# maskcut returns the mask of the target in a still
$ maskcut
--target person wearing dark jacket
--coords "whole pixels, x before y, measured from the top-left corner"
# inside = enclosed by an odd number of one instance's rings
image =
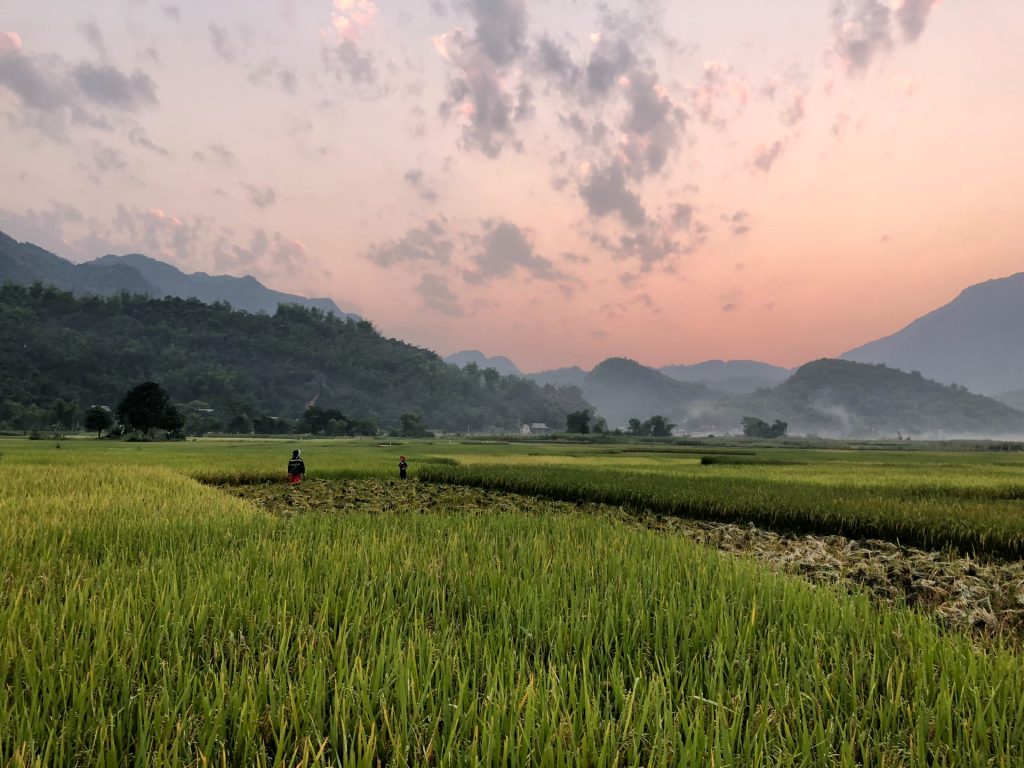
[[[400,479],[407,479],[407,470],[408,466],[405,456],[400,456],[399,469]]]
[[[301,483],[304,477],[305,471],[305,466],[299,450],[294,450],[291,458],[288,463],[288,468],[289,482],[293,485]]]

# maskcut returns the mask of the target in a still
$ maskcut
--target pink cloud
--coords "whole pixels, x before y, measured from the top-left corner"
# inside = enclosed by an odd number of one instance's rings
[[[22,40],[18,33],[10,31],[0,32],[0,53],[7,53],[20,51],[22,47]]]
[[[355,43],[358,40],[363,30],[371,27],[378,10],[375,0],[334,0],[331,22],[331,26],[339,39]]]

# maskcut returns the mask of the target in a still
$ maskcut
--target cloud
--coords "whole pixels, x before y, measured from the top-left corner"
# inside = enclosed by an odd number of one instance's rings
[[[86,41],[96,52],[102,58],[106,55],[106,49],[103,34],[95,20],[81,21],[78,26],[78,30],[82,35]]]
[[[576,87],[582,76],[582,70],[575,64],[566,48],[549,37],[545,35],[538,40],[536,48],[535,65],[537,69],[541,74],[554,79],[563,90],[570,90]]]
[[[120,171],[125,170],[127,166],[125,159],[122,153],[113,148],[101,145],[95,145],[93,153],[93,160],[96,167],[100,172]]]
[[[525,0],[468,0],[470,10],[476,22],[476,38],[485,54],[494,64],[501,66],[511,63],[525,52],[525,40],[527,29],[527,12]]]
[[[22,41],[20,35],[14,32],[6,31],[0,33],[0,54],[11,53],[20,51],[22,47]]]
[[[624,151],[630,162],[630,171],[634,177],[641,178],[652,173],[658,173],[664,168],[670,154],[679,144],[681,136],[685,128],[686,114],[682,108],[674,103],[660,83],[656,74],[634,70],[628,77],[625,89],[629,110],[622,127],[625,136]]]
[[[602,36],[590,57],[585,69],[585,76],[587,87],[592,94],[601,95],[607,94],[623,75],[633,67],[636,62],[636,57],[629,42],[624,37],[606,38]]]
[[[561,255],[562,260],[571,264],[584,264],[582,265],[590,264],[592,260],[590,256],[570,252],[566,252]]]
[[[55,57],[42,58],[23,54],[20,39],[13,33],[4,33],[0,38],[0,83],[14,93],[25,107],[44,112],[55,112],[69,106],[73,98],[65,77],[59,71],[62,67],[62,62]]]
[[[891,9],[879,0],[835,0],[832,13],[835,36],[835,52],[848,74],[861,74],[867,70],[873,60],[879,53],[886,52],[892,48],[893,42],[891,31]]]
[[[455,246],[448,233],[446,220],[438,218],[429,221],[420,227],[408,230],[403,237],[372,246],[366,255],[369,260],[379,266],[388,267],[399,264],[419,261],[440,264],[448,264],[454,252]]]
[[[67,204],[51,201],[48,208],[40,210],[30,209],[21,215],[0,208],[0,230],[7,232],[10,236],[33,243],[59,255],[80,260],[96,254],[83,253],[70,243],[69,228],[85,221],[85,217],[79,209]]]
[[[243,188],[247,192],[250,201],[256,208],[265,209],[271,207],[276,203],[277,197],[275,190],[269,185],[265,187],[261,188],[251,185],[243,184]]]
[[[690,89],[690,102],[693,113],[702,122],[723,129],[727,126],[729,121],[743,111],[749,102],[751,89],[749,83],[735,72],[732,66],[725,62],[712,60],[703,63],[703,73],[700,83],[695,87]]]
[[[523,230],[513,223],[499,219],[481,221],[484,232],[477,245],[478,252],[471,259],[472,269],[465,271],[463,276],[467,283],[481,284],[497,279],[507,277],[519,270],[526,272],[532,278],[544,281],[571,282],[572,278],[555,268],[551,261],[537,254],[533,245]]]
[[[23,52],[19,37],[13,33],[2,33],[0,41],[0,88],[6,88],[18,99],[20,110],[7,114],[12,126],[36,131],[59,141],[66,141],[68,124],[91,128],[99,131],[112,132],[114,128],[103,110],[129,113],[158,103],[155,84],[149,76],[138,70],[129,75],[111,66],[82,63],[73,67],[57,55],[31,55]]]
[[[449,80],[447,96],[438,110],[445,119],[457,118],[464,122],[460,146],[468,151],[479,151],[487,157],[497,158],[508,145],[520,152],[523,146],[516,136],[515,123],[532,118],[534,113],[532,88],[524,80],[506,86],[509,66],[525,57],[527,50],[525,40],[528,23],[525,0],[467,0],[467,6],[476,23],[475,33],[471,35],[458,27],[449,33],[434,38],[435,49],[454,70]]]
[[[680,230],[689,231],[693,222],[693,218],[696,210],[690,204],[675,204],[672,209],[671,220],[672,226]]]
[[[748,233],[751,229],[749,212],[743,210],[739,210],[731,214],[722,214],[722,220],[728,224],[731,232],[735,236],[742,236]]]
[[[789,93],[787,101],[784,105],[780,114],[780,120],[784,126],[791,127],[801,121],[805,115],[805,94],[797,90],[793,90]]]
[[[754,155],[751,162],[754,168],[765,173],[769,172],[776,161],[785,149],[785,144],[782,140],[778,140],[770,144],[759,144],[755,150]]]
[[[520,151],[522,147],[516,136],[515,121],[531,114],[529,104],[522,101],[524,97],[529,101],[533,92],[520,89],[518,103],[505,87],[500,69],[473,40],[458,30],[435,41],[436,46],[457,71],[449,80],[447,97],[438,110],[445,119],[458,118],[464,121],[460,145],[463,149],[479,151],[487,157],[496,159],[509,144]]]
[[[164,14],[169,18],[176,22],[180,23],[182,18],[180,8],[175,5],[167,5],[163,7]]]
[[[169,260],[179,265],[191,265],[195,254],[199,249],[206,227],[205,222],[197,217],[191,222],[184,221],[159,209],[142,210],[118,205],[117,212],[110,228],[104,231],[96,225],[92,228],[98,239],[106,239],[108,252],[123,249],[144,253],[154,258]]]
[[[269,236],[263,229],[258,229],[253,232],[247,247],[231,246],[228,250],[222,242],[215,250],[215,263],[218,269],[241,268],[247,270],[258,268],[261,273],[266,274],[290,273],[304,266],[308,260],[306,249],[302,243],[285,237],[278,231]]]
[[[141,126],[137,126],[130,129],[128,133],[128,138],[131,145],[139,147],[164,157],[171,157],[171,151],[151,141],[145,131]]]
[[[933,8],[938,4],[938,0],[902,0],[896,11],[896,18],[906,41],[911,42],[916,41],[924,31],[929,16]]]
[[[96,66],[89,63],[81,63],[72,70],[74,80],[80,90],[85,96],[99,104],[126,111],[133,111],[145,106],[153,106],[158,103],[155,82],[146,74],[138,69],[129,76],[111,66],[105,65]]]
[[[196,151],[193,155],[193,159],[201,163],[206,163],[211,159],[227,167],[234,167],[237,163],[237,157],[228,149],[220,144],[210,144],[204,151]]]
[[[356,86],[372,86],[376,83],[378,78],[375,60],[372,55],[361,50],[354,41],[345,39],[333,47],[326,47],[323,51],[323,60],[326,70],[334,75],[339,82],[347,81]]]
[[[376,0],[334,0],[330,28],[320,31],[324,44],[322,56],[325,69],[340,82],[347,81],[356,86],[371,86],[377,83],[377,69],[374,56],[361,48],[361,39],[365,31],[372,27],[377,11]]]
[[[218,24],[210,23],[208,28],[208,32],[211,45],[215,53],[224,61],[228,63],[232,63],[236,61],[237,55],[229,39],[227,30]]]
[[[419,169],[410,169],[404,176],[404,180],[417,194],[422,199],[428,202],[435,202],[438,198],[438,193],[426,181],[424,172]]]
[[[643,224],[646,218],[646,212],[638,195],[626,188],[626,175],[621,165],[613,164],[605,169],[594,169],[580,187],[579,192],[591,215],[600,218],[617,212],[625,224],[632,227],[637,227]]]
[[[250,72],[248,78],[251,83],[258,86],[274,84],[290,95],[294,95],[298,89],[298,75],[294,70],[282,67],[276,59],[270,59],[257,67]]]
[[[378,11],[375,0],[334,0],[331,18],[331,28],[339,40],[354,42],[358,41],[363,31],[371,26]]]
[[[453,317],[460,317],[465,315],[465,311],[459,302],[457,296],[451,288],[445,278],[434,273],[424,273],[415,289],[416,293],[422,300],[425,306],[434,311]]]

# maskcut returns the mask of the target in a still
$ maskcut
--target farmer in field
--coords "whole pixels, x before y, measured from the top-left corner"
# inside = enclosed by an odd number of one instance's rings
[[[305,472],[305,466],[299,450],[294,450],[291,458],[288,463],[288,468],[289,482],[293,485],[299,484],[303,480]]]
[[[407,470],[408,466],[405,456],[400,456],[399,469],[400,479],[407,479]]]

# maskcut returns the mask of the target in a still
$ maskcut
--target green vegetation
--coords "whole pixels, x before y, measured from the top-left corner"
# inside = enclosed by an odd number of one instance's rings
[[[784,503],[844,517],[861,504],[883,504],[889,514],[949,535],[957,514],[991,552],[1020,539],[1023,457],[1003,454],[760,450],[715,452],[716,456],[764,463],[700,466],[709,446],[474,444],[445,441],[303,441],[301,446],[313,481],[294,490],[279,484],[292,441],[219,440],[137,444],[83,439],[59,442],[0,440],[4,480],[0,494],[0,628],[0,762],[16,765],[474,765],[559,765],[928,766],[1018,765],[1024,736],[1024,668],[1018,654],[995,643],[981,647],[905,608],[880,608],[868,598],[770,573],[752,561],[722,555],[679,537],[627,524],[611,510],[580,502],[633,486],[637,505],[678,496],[697,506],[765,504],[785,523]],[[566,503],[422,483],[423,478],[507,485],[517,475],[530,492],[572,499]],[[421,481],[393,482],[397,453],[405,453]],[[279,481],[256,489],[209,487],[193,479],[234,483]]]
[[[821,463],[820,456],[806,451],[761,451],[755,457],[701,457],[690,453],[665,454],[664,460],[609,458],[597,461],[580,461],[566,458],[515,464],[477,461],[461,466],[424,467],[420,477],[431,482],[460,484],[566,500],[584,500],[662,514],[714,520],[751,522],[776,530],[879,538],[927,548],[953,547],[971,553],[1024,557],[1024,461],[1004,466],[936,465],[932,456],[919,454],[858,456]]]
[[[767,439],[773,439],[784,437],[788,430],[788,424],[780,420],[776,420],[773,424],[769,424],[761,419],[754,417],[744,417],[742,422],[743,434],[748,437]]]
[[[432,352],[380,336],[369,323],[344,320],[318,310],[283,304],[273,316],[232,311],[227,304],[208,305],[195,300],[167,299],[155,300],[123,294],[108,298],[79,298],[47,287],[0,286],[0,430],[71,429],[80,413],[95,405],[114,407],[126,391],[144,381],[157,381],[180,406],[191,434],[209,431],[251,432],[257,424],[268,433],[293,431],[308,404],[339,411],[345,422],[372,422],[386,428],[396,427],[402,414],[418,414],[429,428],[450,431],[480,430],[495,427],[516,431],[522,422],[564,423],[566,413],[587,406],[576,390],[539,387],[531,382],[448,365]]]

